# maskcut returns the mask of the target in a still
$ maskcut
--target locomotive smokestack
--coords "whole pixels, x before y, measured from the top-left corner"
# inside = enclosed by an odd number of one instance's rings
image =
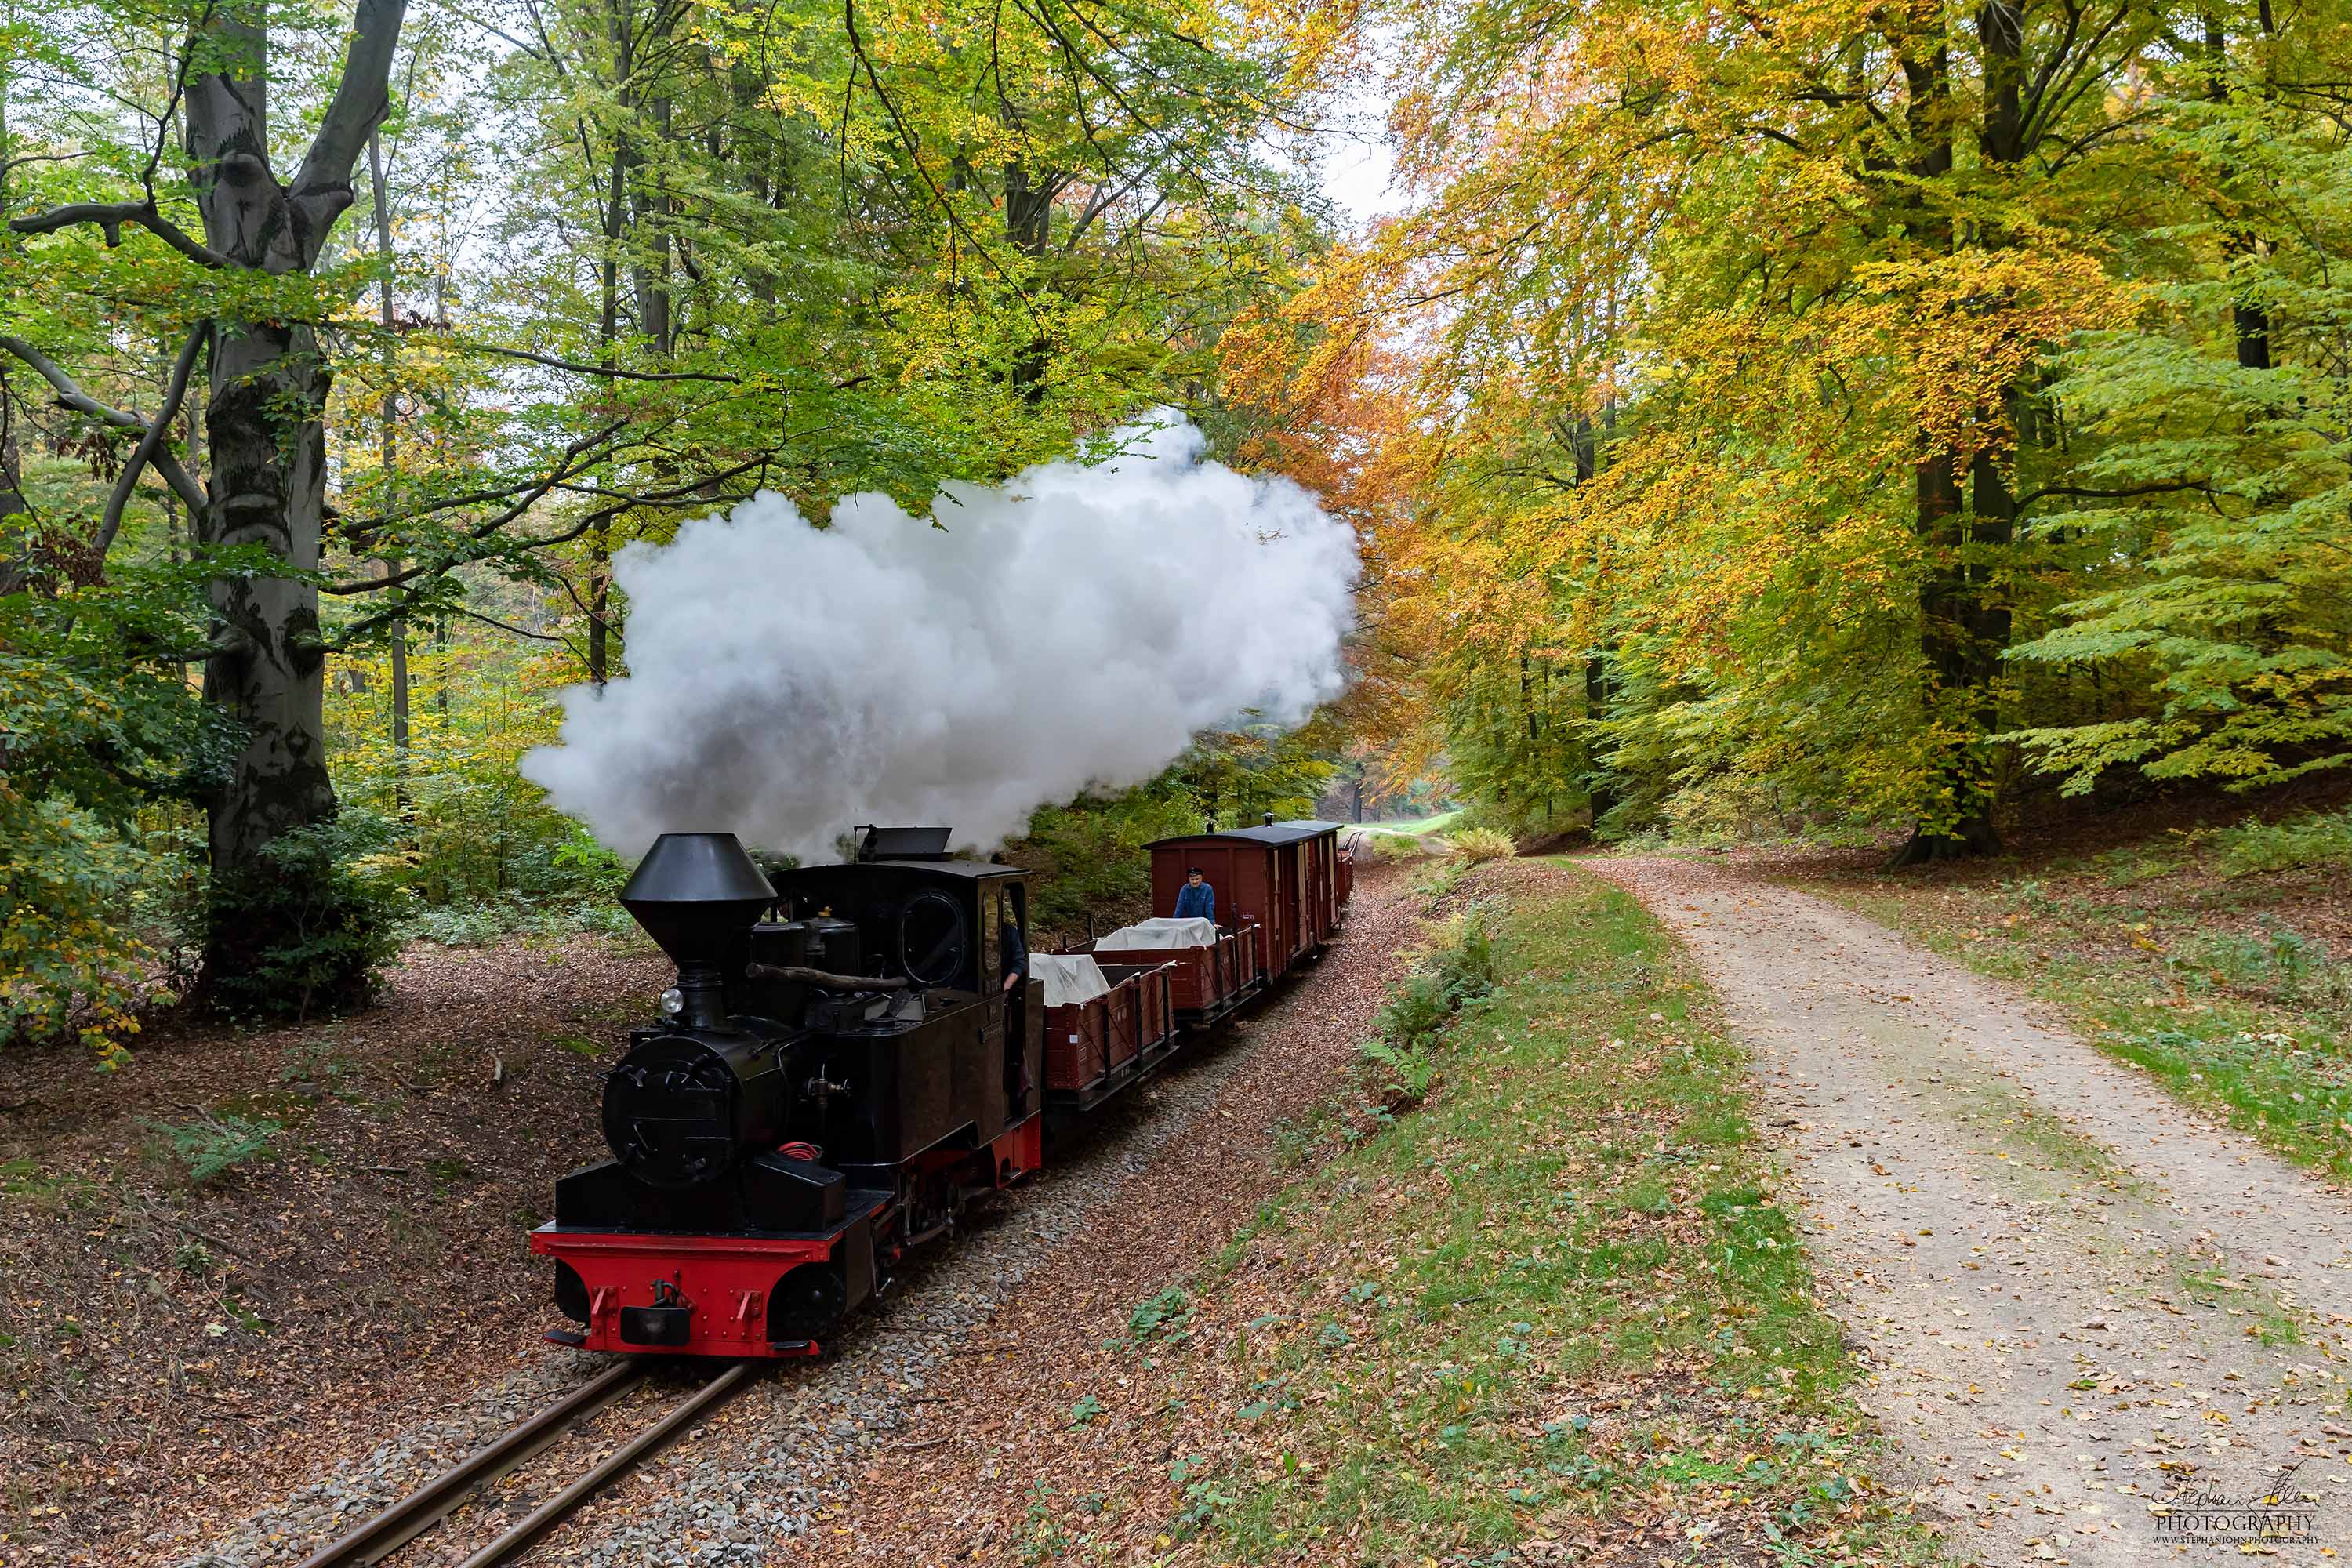
[[[732,833],[667,833],[658,837],[620,894],[619,901],[679,968],[679,987],[687,996],[686,1021],[698,1026],[712,1026],[725,1021],[719,993],[723,976],[743,967],[749,930],[776,894]]]

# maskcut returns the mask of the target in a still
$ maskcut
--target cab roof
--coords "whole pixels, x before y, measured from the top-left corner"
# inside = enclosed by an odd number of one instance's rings
[[[979,861],[916,859],[879,859],[852,864],[865,866],[880,866],[934,872],[976,879],[1008,877],[1026,877],[1030,872],[1020,867]]]
[[[919,858],[887,858],[832,863],[790,868],[774,873],[774,880],[806,873],[824,873],[884,868],[927,873],[972,879],[1029,876],[1029,872],[1022,867],[969,860]]]

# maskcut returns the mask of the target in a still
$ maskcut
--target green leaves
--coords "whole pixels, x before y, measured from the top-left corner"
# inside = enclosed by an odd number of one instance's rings
[[[335,783],[399,817],[402,846],[371,863],[433,896],[541,899],[609,883],[614,868],[571,850],[500,749],[455,731],[543,726],[565,677],[624,670],[614,554],[764,489],[782,490],[820,521],[842,495],[878,489],[919,513],[950,480],[992,480],[1099,442],[1140,407],[1208,398],[1218,336],[1325,241],[1265,134],[1296,108],[1280,31],[1198,0],[1102,6],[737,0],[697,6],[575,0],[467,14],[411,7],[390,73],[392,104],[339,221],[318,203],[299,267],[215,265],[186,148],[184,81],[259,49],[278,119],[238,132],[268,148],[281,183],[341,80],[355,16],[349,4],[254,12],[252,27],[187,28],[138,0],[94,0],[59,26],[0,23],[0,208],[42,233],[0,229],[0,318],[27,352],[0,361],[0,825],[10,836],[0,874],[0,1035],[97,1021],[95,1037],[119,1041],[178,946],[139,906],[186,904],[187,802],[253,804],[257,791],[215,788],[247,751],[191,681],[210,656],[216,695],[247,651],[297,678],[255,712],[310,711],[313,624],[348,711],[377,649],[432,678],[435,714],[409,713],[399,745],[339,711]],[[294,845],[299,889],[224,888],[215,920],[285,915],[298,939],[220,979],[238,1008],[349,1005],[383,949],[384,911],[347,854]],[[193,325],[235,347],[299,322],[269,374],[239,376],[208,362],[156,443],[253,526],[140,479],[110,539],[97,521]],[[451,626],[492,629],[544,658],[488,659],[472,679],[498,713],[450,722]],[[273,577],[324,595],[262,628],[268,649],[242,649],[215,613]],[[1311,791],[1317,761],[1244,737],[1236,771],[1275,798]],[[323,500],[323,536],[205,553],[187,538],[274,534]],[[237,498],[206,469],[229,451],[246,459]],[[31,374],[45,354],[76,393]]]
[[[2352,308],[2341,259],[2352,247],[2352,186],[2338,131],[2297,115],[2273,89],[2184,104],[2151,148],[2207,205],[2165,234],[2183,264],[2149,293],[2147,319],[2137,330],[2097,334],[2066,355],[2055,395],[2078,421],[2076,459],[2037,528],[2045,539],[2072,542],[2090,591],[2058,606],[2050,627],[2011,651],[2020,664],[2120,677],[2135,693],[2132,716],[2039,725],[2011,735],[2071,793],[2085,792],[2110,768],[2134,767],[2151,778],[2209,779],[2245,789],[2352,763],[2352,561],[2342,545],[2352,497],[2352,446],[2344,436],[2352,391],[2342,323]]]

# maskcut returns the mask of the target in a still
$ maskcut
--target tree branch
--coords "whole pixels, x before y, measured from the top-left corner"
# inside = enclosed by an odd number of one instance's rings
[[[339,531],[358,553],[372,547],[381,531],[394,524],[491,501],[504,500],[530,490],[534,499],[587,468],[613,458],[615,448],[604,445],[630,424],[619,418],[568,445],[551,473],[497,488],[488,488],[431,500],[409,510],[341,526]],[[510,521],[512,514],[502,514],[502,521]]]
[[[705,382],[727,384],[741,384],[741,378],[731,374],[691,372],[652,373],[587,364],[519,350],[478,343],[466,345],[478,352],[528,362],[563,371],[608,378],[652,382]]]
[[[572,467],[583,451],[606,438],[625,422],[617,422],[568,447],[556,469],[534,483],[514,504],[468,531],[472,541],[485,540],[521,516],[576,469]],[[352,582],[321,584],[320,592],[339,597],[382,591],[446,569],[455,560],[439,563],[421,562],[398,573]]]
[[[532,631],[468,609],[462,605],[451,605],[451,609],[457,614],[516,636],[535,640],[561,643],[566,640],[562,635]]]
[[[67,153],[40,153],[24,154],[10,158],[0,159],[0,180],[4,180],[18,167],[34,163],[71,162],[92,155],[89,151]]]
[[[2018,498],[2014,504],[2020,512],[2038,501],[2054,496],[2105,500],[2126,499],[2157,494],[2188,492],[2212,494],[2212,487],[2206,482],[2189,479],[2152,482],[2113,489],[2062,485],[2045,487]]]
[[[123,467],[108,500],[94,547],[99,557],[103,560],[120,529],[123,515],[142,471],[152,461],[168,438],[169,428],[177,416],[184,399],[191,375],[206,333],[206,323],[200,322],[190,331],[172,373],[161,407]]]
[[[358,0],[343,70],[320,126],[289,191],[289,201],[310,213],[312,226],[303,258],[306,267],[315,259],[315,247],[323,243],[330,222],[352,201],[352,174],[370,135],[389,113],[388,80],[405,11],[405,0]]]
[[[562,482],[554,487],[570,493],[617,500],[627,506],[659,507],[689,507],[716,504],[718,499],[709,492],[713,489],[752,470],[764,468],[770,459],[763,455],[664,489],[648,491],[619,491],[593,485]]]
[[[100,226],[109,248],[120,246],[122,227],[127,222],[147,229],[184,256],[207,268],[228,266],[228,260],[162,216],[152,200],[109,203],[71,203],[45,213],[10,219],[7,226],[14,232],[30,235],[45,234],[85,223]]]
[[[437,563],[420,563],[394,576],[321,586],[320,592],[344,596],[391,587],[433,573],[445,572],[477,557],[454,552]],[[629,509],[624,504],[615,504],[586,514],[575,525],[554,534],[520,540],[520,549],[540,550],[569,542]],[[397,605],[345,627],[343,647],[362,633],[407,612]],[[473,539],[484,539],[491,530],[487,528],[475,530]]]
[[[509,499],[542,482],[532,477],[501,488],[478,489],[431,500],[406,510],[386,514],[362,521],[339,525],[339,532],[356,553],[363,553],[383,530],[395,523],[409,521],[438,513]],[[597,460],[609,454],[599,454]],[[567,467],[566,472],[578,470]]]
[[[145,433],[148,424],[135,416],[100,403],[91,397],[46,355],[20,339],[0,333],[0,350],[15,356],[41,375],[57,392],[59,404],[116,428]],[[196,515],[201,515],[209,500],[205,492],[167,447],[152,452],[150,461]]]

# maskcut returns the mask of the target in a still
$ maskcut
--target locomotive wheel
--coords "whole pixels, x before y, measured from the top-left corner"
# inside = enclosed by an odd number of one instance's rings
[[[579,1273],[568,1263],[559,1260],[557,1264],[553,1297],[555,1304],[566,1317],[584,1326],[590,1322],[590,1299],[584,1282]]]
[[[845,1279],[839,1262],[805,1264],[788,1272],[770,1293],[768,1307],[768,1336],[772,1342],[815,1340],[828,1333],[845,1311],[847,1294]]]

